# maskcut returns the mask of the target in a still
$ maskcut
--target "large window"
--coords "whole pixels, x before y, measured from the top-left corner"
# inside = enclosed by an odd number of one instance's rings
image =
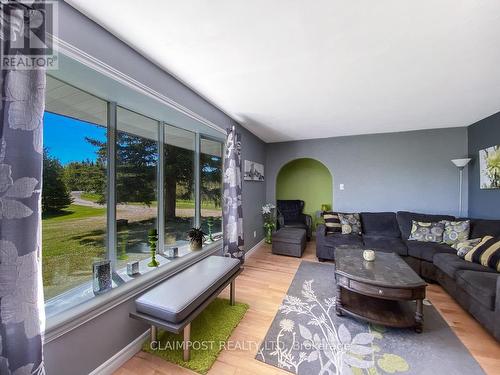
[[[91,280],[92,276],[92,265],[94,261],[106,258],[106,183],[107,161],[106,151],[107,143],[107,103],[78,89],[52,78],[47,77],[46,111],[44,121],[43,189],[42,196],[42,266],[45,298],[49,299]]]
[[[221,215],[222,143],[197,133],[166,124],[165,119],[151,118],[103,100],[52,77],[47,76],[46,111],[44,118],[44,135],[42,248],[43,274],[46,314],[50,317],[94,297],[93,288],[93,267],[96,262],[106,260],[111,262],[113,288],[138,277],[127,274],[127,263],[139,261],[139,275],[155,269],[150,263],[151,256],[149,232],[153,229],[158,230],[157,259],[162,267],[192,253],[187,240],[187,233],[192,226],[201,225],[206,232],[211,231],[214,242],[221,238]],[[178,248],[178,258],[169,258],[163,250],[174,246]]]
[[[178,245],[187,243],[187,232],[194,225],[195,219],[195,178],[194,171],[195,149],[195,134],[191,132],[165,124],[164,171],[165,178],[164,187],[165,205],[164,209],[165,225],[165,242],[166,246]]]
[[[212,235],[212,239],[218,239],[222,231],[222,214],[221,210],[222,188],[222,175],[223,171],[222,166],[222,143],[211,139],[202,138],[200,146],[200,187],[201,209],[201,224],[204,231]]]
[[[150,257],[148,242],[148,231],[157,228],[157,213],[158,209],[157,190],[158,144],[158,122],[128,110],[118,107],[117,112],[116,155],[116,195],[117,247],[116,251],[118,267],[125,266],[127,261],[140,260]]]

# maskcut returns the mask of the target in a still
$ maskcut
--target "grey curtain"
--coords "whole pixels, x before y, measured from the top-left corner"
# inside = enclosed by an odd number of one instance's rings
[[[223,198],[223,249],[224,255],[239,259],[243,264],[245,254],[241,247],[244,245],[243,236],[242,189],[241,154],[241,147],[240,134],[236,133],[235,128],[228,130],[224,158]]]
[[[1,83],[2,95],[0,111],[1,122],[0,129],[0,374],[44,374],[41,333],[43,329],[43,289],[41,275],[41,219],[40,215],[41,197],[41,180],[43,155],[42,130],[42,123],[44,108],[45,82],[45,72],[41,70],[1,70]],[[2,46],[3,52],[9,53],[6,30],[6,5],[2,4]],[[8,19],[18,26],[27,23],[29,9],[24,9],[19,15],[18,19]]]

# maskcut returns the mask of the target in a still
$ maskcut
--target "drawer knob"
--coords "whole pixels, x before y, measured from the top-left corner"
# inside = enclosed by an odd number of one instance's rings
[[[378,292],[381,296],[383,294],[383,290],[380,290],[379,288]]]

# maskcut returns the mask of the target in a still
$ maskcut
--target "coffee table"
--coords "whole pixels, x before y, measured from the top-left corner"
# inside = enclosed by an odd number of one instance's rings
[[[427,285],[400,256],[395,253],[376,252],[375,261],[370,262],[363,260],[363,250],[353,249],[337,249],[335,255],[336,268],[335,273],[337,285],[337,297],[336,312],[339,316],[343,314],[377,324],[393,327],[413,327],[417,333],[421,333],[423,328],[423,303]]]

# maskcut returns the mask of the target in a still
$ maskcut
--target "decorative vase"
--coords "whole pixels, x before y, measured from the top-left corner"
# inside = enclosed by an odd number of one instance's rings
[[[371,262],[375,260],[375,252],[372,250],[364,250],[363,253],[363,257],[366,261]]]
[[[152,258],[150,263],[148,263],[148,267],[158,267],[160,263],[156,260],[156,253],[158,237],[158,233],[156,229],[151,229],[148,233],[148,240],[150,247],[151,252],[151,256]]]
[[[212,216],[208,217],[207,222],[209,242],[214,242],[213,236],[212,229],[214,225],[214,218],[215,217]]]
[[[190,243],[190,247],[192,251],[202,250],[202,240],[191,240]]]
[[[112,289],[111,261],[107,260],[97,261],[93,263],[93,291],[95,295],[99,295],[104,293]]]
[[[273,227],[271,226],[267,226],[266,224],[265,229],[265,243],[270,244],[272,244],[272,237]]]

